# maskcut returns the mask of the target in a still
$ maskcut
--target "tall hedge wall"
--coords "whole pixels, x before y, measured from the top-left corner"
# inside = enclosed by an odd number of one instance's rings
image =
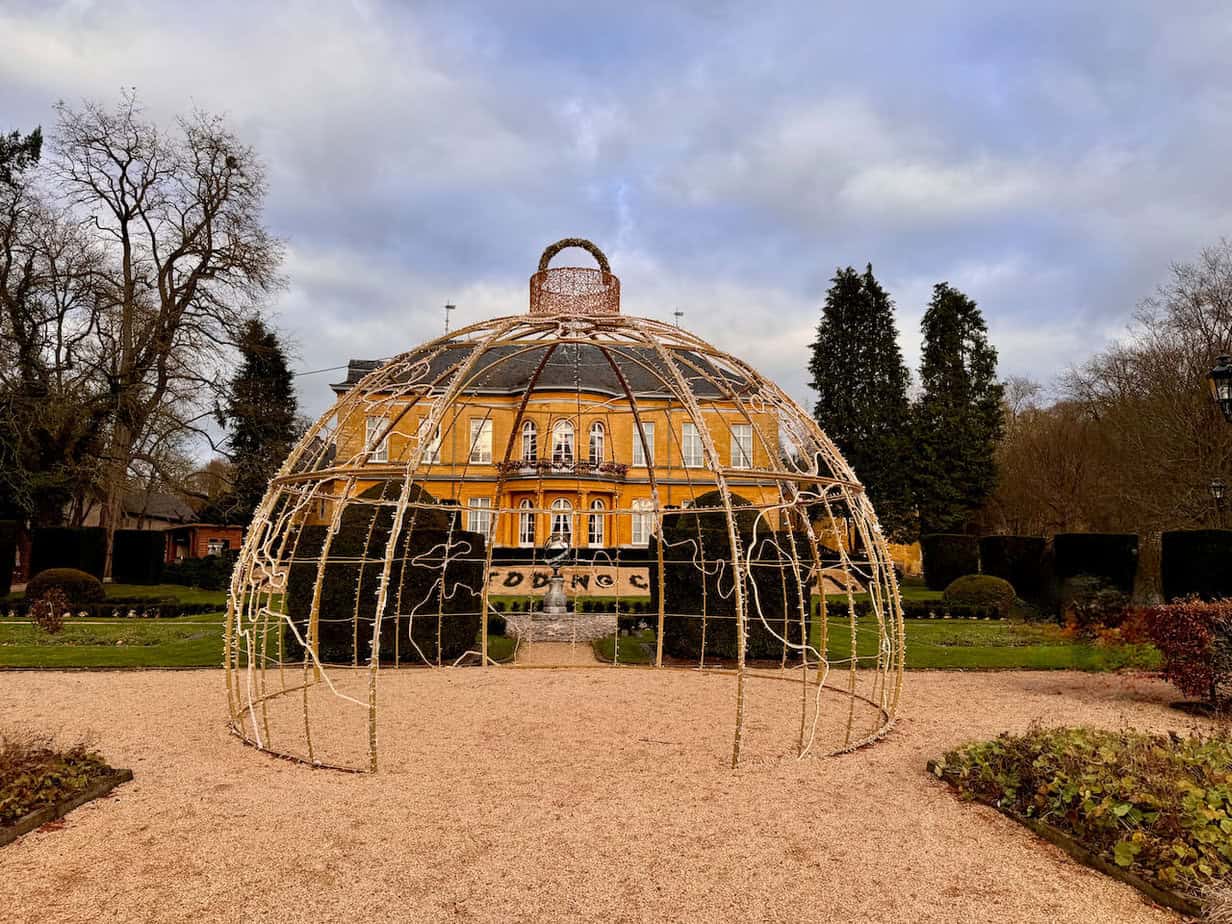
[[[1188,530],[1163,533],[1161,547],[1161,575],[1162,591],[1166,599],[1170,601],[1196,594],[1206,600],[1232,597],[1232,530]]]
[[[118,583],[149,585],[160,583],[164,564],[166,538],[164,532],[149,530],[117,530],[114,536],[112,570],[112,579]]]
[[[1132,594],[1138,563],[1138,538],[1136,534],[1092,533],[1068,533],[1055,535],[1053,543],[1055,577],[1058,583],[1079,575],[1089,575],[1099,578],[1127,594]]]
[[[979,540],[979,551],[982,573],[1004,579],[1013,586],[1018,596],[1033,603],[1040,603],[1049,598],[1051,578],[1047,555],[1047,542],[1043,537],[1025,536],[986,536]]]
[[[395,551],[391,591],[380,634],[379,658],[386,662],[416,663],[454,660],[472,647],[479,631],[485,548],[482,534],[447,528],[448,519],[428,511],[409,512]],[[392,508],[352,504],[346,509],[325,561],[319,620],[319,658],[328,663],[368,663],[379,581],[393,518]],[[287,612],[302,636],[307,635],[318,562],[328,527],[312,526],[303,528],[289,572],[286,599]],[[301,659],[304,651],[289,631],[284,638],[284,658]]]
[[[15,568],[16,558],[18,525],[16,521],[8,520],[0,520],[0,598],[5,596],[11,591],[12,576]]]
[[[84,571],[102,580],[105,565],[106,543],[106,530],[100,527],[49,527],[33,529],[30,576],[50,568],[71,568]]]
[[[736,608],[732,573],[730,540],[726,527],[716,528],[702,514],[666,518],[663,525],[665,585],[664,651],[675,657],[698,661],[704,648],[707,657],[734,659],[738,656]],[[763,531],[758,547],[752,550],[751,579],[745,585],[748,612],[746,658],[780,660],[786,652],[789,659],[798,656],[773,633],[800,644],[800,586],[783,554],[773,546],[789,550],[794,537],[784,533],[768,536]],[[648,556],[651,568],[649,613],[658,610],[657,540],[652,538]],[[799,548],[802,563],[810,560],[807,549]],[[704,557],[706,574],[698,569]],[[752,538],[742,531],[742,537],[746,543]]]
[[[976,537],[963,534],[931,534],[920,537],[925,582],[929,589],[943,590],[958,577],[979,572],[980,557],[979,542]]]

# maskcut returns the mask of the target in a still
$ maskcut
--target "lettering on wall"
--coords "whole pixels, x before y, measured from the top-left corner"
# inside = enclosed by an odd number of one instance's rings
[[[643,597],[649,595],[649,568],[643,567],[586,566],[566,566],[560,570],[565,580],[565,591],[570,597],[613,596]],[[552,572],[550,567],[494,567],[489,571],[489,593],[497,596],[540,595],[546,592]]]

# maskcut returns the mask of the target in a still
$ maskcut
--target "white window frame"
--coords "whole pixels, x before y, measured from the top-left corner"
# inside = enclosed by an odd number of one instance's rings
[[[731,466],[737,468],[751,468],[753,452],[753,426],[748,423],[736,423],[731,426]]]
[[[644,452],[648,448],[650,453],[649,465],[653,467],[655,447],[654,441],[655,431],[655,423],[644,421],[641,424],[641,430],[645,438],[645,446],[639,433],[636,421],[633,430],[633,460],[632,464],[636,467],[647,467],[648,461]]]
[[[384,416],[365,416],[365,446],[368,462],[383,463],[389,461],[389,434],[386,429],[387,421]],[[379,445],[375,443],[377,435],[385,431]]]
[[[552,464],[557,465],[572,465],[576,459],[575,446],[575,428],[570,420],[558,420],[552,427]]]
[[[563,534],[571,547],[573,543],[573,506],[567,498],[559,498],[551,503],[551,535]],[[566,527],[561,530],[561,526]]]
[[[518,534],[518,544],[520,548],[533,548],[536,543],[536,515],[533,511],[533,503],[528,499],[523,499],[519,505]]]
[[[490,540],[492,531],[493,519],[492,499],[487,497],[473,497],[468,500],[467,508],[467,527],[469,531],[482,534],[485,538]]]
[[[704,451],[699,427],[693,422],[686,421],[682,424],[681,441],[681,453],[683,466],[693,468],[704,466]]]
[[[441,429],[438,424],[431,439],[428,441],[422,457],[423,463],[440,463]],[[425,416],[419,418],[417,429],[417,436],[420,441],[424,441],[430,418]]]
[[[215,537],[207,540],[207,555],[214,556],[221,555],[230,550],[230,543],[229,539]]]
[[[533,420],[525,420],[521,429],[521,457],[524,462],[537,462],[538,454],[537,426]]]
[[[653,531],[654,509],[653,500],[646,498],[633,499],[631,504],[632,510],[631,541],[634,546],[641,547],[646,547]]]
[[[471,418],[470,425],[469,462],[473,464],[490,464],[492,460],[492,420],[489,416],[485,418]]]
[[[602,422],[594,421],[589,428],[588,451],[589,462],[599,464],[604,461],[605,439],[605,428]]]
[[[604,518],[605,504],[601,499],[596,499],[591,502],[587,525],[588,531],[588,545],[592,548],[602,548],[605,544],[605,527]]]

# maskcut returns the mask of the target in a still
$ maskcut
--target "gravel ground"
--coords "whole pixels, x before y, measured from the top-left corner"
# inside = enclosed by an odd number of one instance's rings
[[[926,760],[954,744],[1043,721],[1182,730],[1193,721],[1165,707],[1175,694],[1157,680],[1071,673],[910,673],[899,728],[877,746],[839,758],[794,760],[756,743],[776,729],[765,713],[789,684],[751,684],[751,760],[735,773],[727,769],[732,708],[731,679],[683,672],[602,669],[405,672],[382,686],[382,773],[364,776],[310,769],[248,749],[224,730],[225,699],[221,672],[0,673],[0,726],[26,725],[92,739],[114,765],[133,768],[135,781],[71,814],[61,830],[36,832],[0,850],[0,919],[7,921],[557,921],[1083,922],[1087,924],[1178,921],[1175,915],[1146,905],[1136,892],[1083,867],[991,810],[958,802],[924,771]]]

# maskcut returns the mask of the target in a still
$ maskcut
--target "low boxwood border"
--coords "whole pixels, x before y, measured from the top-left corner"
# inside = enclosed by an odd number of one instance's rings
[[[1192,917],[1201,917],[1205,909],[1200,898],[1171,890],[1155,881],[1121,868],[1088,849],[1065,832],[1037,819],[1030,818],[998,804],[993,800],[972,796],[972,801],[991,807],[1063,850],[1076,860],[1136,889],[1155,902]],[[943,782],[954,792],[958,792],[957,781],[947,776],[944,762],[934,759],[927,762],[928,772]]]
[[[133,779],[133,772],[128,769],[113,769],[75,795],[28,813],[9,825],[0,827],[0,846],[6,845],[49,822],[63,817],[75,808],[107,794],[120,785]]]

